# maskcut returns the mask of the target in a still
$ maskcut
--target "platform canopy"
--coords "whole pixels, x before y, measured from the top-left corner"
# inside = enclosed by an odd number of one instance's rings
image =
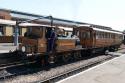
[[[8,25],[15,26],[16,25],[16,21],[8,20],[0,19],[0,24],[4,25]],[[33,26],[48,26],[49,27],[51,25],[46,25],[34,23],[22,23],[18,25],[23,27],[26,26],[24,27]]]
[[[42,26],[46,26],[50,27],[50,25],[46,25],[34,23],[22,23],[18,25],[24,27],[37,26],[35,27],[40,26],[38,27]]]
[[[7,25],[15,25],[16,23],[16,21],[7,20],[1,19],[0,20],[0,24]]]

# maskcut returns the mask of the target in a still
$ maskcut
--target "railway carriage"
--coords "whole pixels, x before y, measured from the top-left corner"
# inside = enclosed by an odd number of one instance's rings
[[[115,31],[111,30],[107,30],[103,29],[95,28],[88,26],[81,26],[79,27],[74,29],[74,31],[77,36],[77,33],[80,39],[80,42],[83,48],[87,48],[85,49],[89,50],[89,53],[94,53],[99,52],[103,51],[101,52],[110,51],[114,51],[115,49],[119,49],[118,48],[122,42],[123,38],[123,34],[120,32]]]

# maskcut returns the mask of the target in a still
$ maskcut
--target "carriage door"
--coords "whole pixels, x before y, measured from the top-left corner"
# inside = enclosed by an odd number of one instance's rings
[[[80,33],[80,39],[81,41],[80,42],[84,48],[87,48],[91,46],[91,32],[88,30],[81,30]]]

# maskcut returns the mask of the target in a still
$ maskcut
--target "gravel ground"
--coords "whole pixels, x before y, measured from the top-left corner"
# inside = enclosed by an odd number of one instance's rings
[[[61,66],[59,66],[55,68],[51,68],[51,69],[47,71],[48,70],[43,70],[33,74],[23,75],[15,77],[10,79],[6,79],[6,80],[0,82],[9,83],[26,83],[38,81],[43,80],[50,77],[63,73],[67,71],[72,70],[76,68],[81,67],[81,66],[89,63],[92,62],[99,60],[103,58],[104,58],[108,57],[104,55],[102,56],[100,56],[86,60],[84,60],[73,63]],[[109,54],[108,56],[110,56]]]

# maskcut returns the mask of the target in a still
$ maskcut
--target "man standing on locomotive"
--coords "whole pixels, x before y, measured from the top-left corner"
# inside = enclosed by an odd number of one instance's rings
[[[56,34],[53,28],[49,28],[48,32],[47,30],[47,36],[46,34],[47,38],[47,44],[48,42],[47,47],[48,45],[47,50],[48,53],[52,53],[52,52],[54,49],[56,37]]]

